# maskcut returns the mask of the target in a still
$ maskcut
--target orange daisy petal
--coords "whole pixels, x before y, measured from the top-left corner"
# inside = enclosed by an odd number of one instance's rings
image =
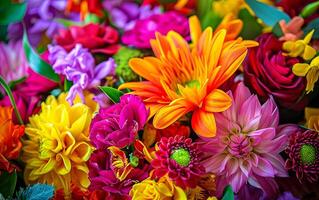
[[[204,101],[203,108],[205,111],[212,112],[220,112],[224,111],[230,107],[232,103],[232,101],[230,97],[224,91],[217,89],[216,89],[211,92],[211,93],[207,95]]]
[[[204,137],[214,137],[216,134],[216,126],[214,114],[209,112],[204,111],[200,109],[196,109],[198,110],[195,110],[192,116],[191,123],[193,129],[196,133],[198,135]]]

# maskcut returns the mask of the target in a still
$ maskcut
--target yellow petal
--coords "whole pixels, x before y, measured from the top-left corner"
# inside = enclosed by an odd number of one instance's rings
[[[189,19],[190,32],[193,45],[196,45],[197,44],[201,34],[202,34],[202,31],[198,17],[195,14],[193,17],[192,15]]]
[[[296,63],[295,65],[294,63],[292,70],[294,74],[298,76],[302,76],[302,77],[306,75],[310,68],[311,68],[309,64],[305,63]]]
[[[60,153],[56,155],[56,161],[57,161],[56,165],[56,169],[55,169],[58,174],[63,175],[64,175],[70,172],[71,168],[71,163],[68,157],[64,156],[64,155]]]
[[[319,56],[316,57],[312,60],[310,65],[313,66],[319,66]]]
[[[309,60],[313,58],[316,54],[316,50],[312,47],[308,45],[306,45],[302,56],[304,60]]]
[[[153,124],[155,128],[159,129],[163,129],[174,123],[176,121],[181,117],[187,113],[188,113],[190,109],[187,106],[187,102],[181,99],[181,100],[172,103],[172,104],[162,107],[155,115],[153,120]]]
[[[307,81],[307,84],[306,89],[307,93],[311,93],[309,92],[313,91],[314,86],[317,81],[318,81],[319,75],[319,70],[315,68],[313,68],[310,70],[309,71],[306,77]]]
[[[77,163],[85,162],[89,159],[91,154],[93,150],[93,149],[88,143],[84,142],[79,142],[81,143],[76,144],[73,149],[70,156],[71,160]]]
[[[208,112],[220,112],[224,111],[230,107],[232,102],[232,100],[224,91],[217,89],[216,89],[211,92],[211,93],[207,95],[204,101],[203,107],[203,111],[204,110]]]
[[[284,42],[282,47],[283,49],[284,50],[288,52],[290,52],[293,48],[295,44],[293,41],[288,41]]]
[[[175,187],[174,200],[187,200],[187,196],[183,189],[179,187],[175,186],[177,187]]]
[[[303,41],[307,44],[310,42],[314,32],[314,29],[306,35]]]
[[[199,136],[206,137],[214,137],[216,134],[216,125],[215,121],[214,114],[209,112],[206,112],[200,109],[197,109],[193,114],[192,116],[191,123],[193,129]]]

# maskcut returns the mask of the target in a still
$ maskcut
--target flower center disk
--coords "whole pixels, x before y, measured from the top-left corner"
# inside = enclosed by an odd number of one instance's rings
[[[304,164],[313,164],[315,162],[316,158],[316,150],[314,146],[306,144],[304,144],[301,148],[300,153],[301,159]]]
[[[184,167],[188,166],[191,160],[191,156],[188,150],[184,149],[185,148],[182,148],[174,150],[170,157],[172,159],[176,161],[179,165]]]

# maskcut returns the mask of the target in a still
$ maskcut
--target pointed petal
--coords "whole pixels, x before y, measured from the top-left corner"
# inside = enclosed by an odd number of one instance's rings
[[[216,89],[211,92],[211,93],[207,95],[204,101],[203,108],[205,111],[212,112],[221,112],[226,110],[231,106],[232,100],[224,91],[217,89]]]
[[[196,133],[197,134],[200,136],[205,137],[214,137],[216,134],[216,125],[215,121],[214,114],[209,112],[206,112],[200,109],[196,109],[198,110],[195,110],[192,116],[191,123],[192,127]]]

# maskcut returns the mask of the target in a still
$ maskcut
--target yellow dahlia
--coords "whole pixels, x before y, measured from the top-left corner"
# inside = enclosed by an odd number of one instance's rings
[[[190,24],[193,49],[182,36],[175,32],[171,31],[165,36],[157,32],[156,39],[150,40],[155,57],[135,58],[131,59],[129,63],[131,69],[145,79],[145,81],[139,82],[131,82],[122,84],[119,89],[129,88],[134,91],[131,93],[137,95],[143,99],[145,104],[150,110],[150,116],[154,116],[153,124],[155,128],[164,129],[189,112],[193,112],[191,123],[194,130],[198,135],[206,137],[211,137],[215,136],[216,128],[214,113],[224,111],[231,106],[231,98],[223,91],[218,88],[228,79],[229,79],[240,66],[246,56],[248,47],[256,46],[258,43],[251,41],[244,41],[240,38],[233,40],[225,41],[227,31],[222,29],[213,33],[212,28],[209,27],[202,31],[197,21],[190,18]]]
[[[42,183],[53,184],[58,189],[63,189],[66,199],[70,198],[71,188],[71,183],[82,189],[87,189],[90,183],[88,176],[88,168],[86,162],[89,158],[93,150],[89,140],[89,128],[93,113],[96,109],[96,104],[92,100],[92,95],[87,96],[86,101],[87,105],[82,104],[79,97],[76,98],[72,107],[65,99],[67,95],[63,93],[57,98],[49,96],[46,101],[41,104],[42,109],[40,113],[30,117],[30,121],[25,130],[28,139],[24,141],[22,160],[26,163],[24,177],[27,184],[39,182]]]

